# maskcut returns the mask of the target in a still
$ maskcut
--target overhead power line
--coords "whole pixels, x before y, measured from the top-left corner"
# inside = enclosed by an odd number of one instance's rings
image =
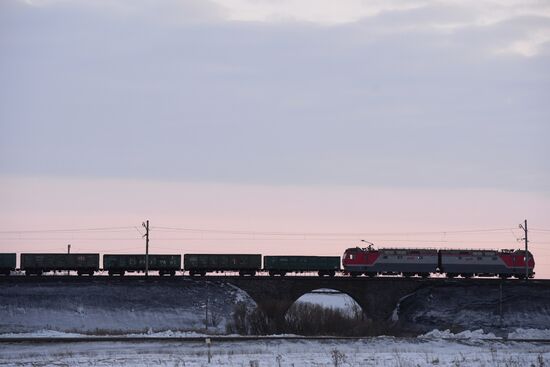
[[[114,232],[125,230],[134,229],[134,226],[129,226],[127,227],[108,227],[86,228],[60,229],[53,229],[31,230],[4,230],[0,231],[0,233],[5,234],[30,233],[69,233],[74,232],[72,233],[81,232],[100,232],[102,231],[109,232],[113,231]]]
[[[416,232],[290,232],[268,231],[235,230],[215,229],[188,228],[178,227],[167,227],[159,226],[153,228],[158,231],[177,231],[201,233],[226,234],[243,235],[274,236],[311,236],[350,237],[376,236],[387,235],[436,235],[473,233],[508,232],[514,228],[479,229],[463,230],[422,231]]]

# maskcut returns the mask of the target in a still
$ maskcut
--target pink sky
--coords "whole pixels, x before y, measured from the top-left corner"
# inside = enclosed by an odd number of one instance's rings
[[[0,200],[3,204],[0,210],[1,231],[45,230],[108,227],[125,227],[111,231],[53,232],[45,233],[3,233],[0,243],[0,252],[64,252],[69,242],[73,252],[127,253],[144,251],[144,242],[136,229],[145,218],[151,221],[151,253],[232,252],[274,254],[340,255],[348,247],[361,245],[360,239],[366,239],[380,246],[454,248],[521,248],[524,244],[515,240],[523,235],[517,226],[525,218],[529,220],[531,249],[536,258],[536,278],[550,278],[550,232],[538,231],[550,227],[550,197],[542,194],[476,189],[397,189],[344,186],[285,186],[213,184],[191,184],[155,181],[76,179],[12,177],[0,179]],[[235,231],[246,232],[241,234],[200,231],[167,230],[158,227]],[[471,233],[442,233],[474,229],[503,229],[502,231]]]
[[[0,203],[0,251],[65,251],[69,242],[73,251],[106,252],[141,252],[145,244],[139,232],[142,220],[151,220],[151,252],[258,252],[264,254],[340,254],[363,239],[385,246],[520,248],[518,224],[528,218],[537,276],[550,278],[550,123],[549,85],[550,75],[550,7],[542,2],[484,1],[359,2],[355,1],[174,1],[0,0]],[[47,230],[122,226],[115,231],[43,231]],[[159,227],[210,229],[227,232],[167,230]],[[474,229],[502,229],[490,232],[450,233]]]

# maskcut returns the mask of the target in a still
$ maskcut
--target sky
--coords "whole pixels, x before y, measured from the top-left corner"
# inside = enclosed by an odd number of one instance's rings
[[[537,262],[537,277],[550,277],[550,3],[546,1],[441,1],[201,0],[180,1],[126,0],[7,0],[0,3],[0,229],[0,251],[65,251],[68,242],[76,252],[143,252],[141,221],[150,219],[152,252],[256,252],[266,254],[307,254],[340,255],[348,247],[361,245],[361,238],[382,246],[453,248],[517,248],[522,246],[519,222],[529,219],[531,248]]]

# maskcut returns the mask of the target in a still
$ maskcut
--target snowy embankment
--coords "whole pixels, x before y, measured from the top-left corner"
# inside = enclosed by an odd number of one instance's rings
[[[395,310],[393,320],[398,323],[402,329],[410,332],[423,333],[436,329],[449,329],[455,332],[459,331],[483,329],[487,332],[492,332],[499,336],[505,336],[519,328],[530,329],[550,329],[550,287],[534,283],[513,282],[507,283],[501,288],[496,283],[484,285],[464,282],[449,286],[431,286],[422,288],[410,295],[403,297]]]
[[[70,283],[62,284],[50,282],[46,283],[14,284],[0,283],[0,333],[33,333],[40,330],[47,330],[83,334],[111,334],[152,333],[162,331],[182,332],[195,331],[224,334],[226,323],[231,317],[236,302],[252,303],[245,293],[229,285],[185,279],[179,281],[137,282],[114,282],[108,286],[91,282]]]
[[[214,334],[225,334],[227,322],[231,320],[235,304],[243,302],[253,309],[254,303],[246,293],[228,284],[185,278],[142,281],[114,281],[108,284],[94,280],[75,282],[56,281],[15,283],[5,282],[0,283],[0,334],[13,333],[36,333],[42,330],[89,335],[112,335],[176,333],[175,336]],[[452,338],[470,336],[460,332],[481,329],[498,337],[522,339],[528,334],[527,338],[540,339],[548,338],[546,330],[550,329],[550,288],[522,283],[514,283],[503,287],[502,291],[493,285],[458,283],[454,286],[423,288],[402,298],[393,313],[392,320],[397,330],[405,335],[429,335],[432,330],[451,330],[454,336],[440,336]],[[353,314],[353,301],[346,294],[307,294],[298,301],[322,303]]]

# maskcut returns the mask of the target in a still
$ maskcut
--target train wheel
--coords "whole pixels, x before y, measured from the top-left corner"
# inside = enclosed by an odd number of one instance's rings
[[[333,277],[335,276],[335,271],[329,271],[328,274],[328,276],[332,278]]]
[[[350,276],[352,277],[356,277],[360,275],[360,273],[356,272],[350,272]]]
[[[175,270],[171,270],[170,272],[170,276],[173,277],[176,275],[176,271]]]
[[[456,277],[456,274],[451,273],[447,273],[446,276],[446,277],[451,279]]]
[[[422,278],[427,278],[431,275],[428,273],[422,273],[420,274]]]

